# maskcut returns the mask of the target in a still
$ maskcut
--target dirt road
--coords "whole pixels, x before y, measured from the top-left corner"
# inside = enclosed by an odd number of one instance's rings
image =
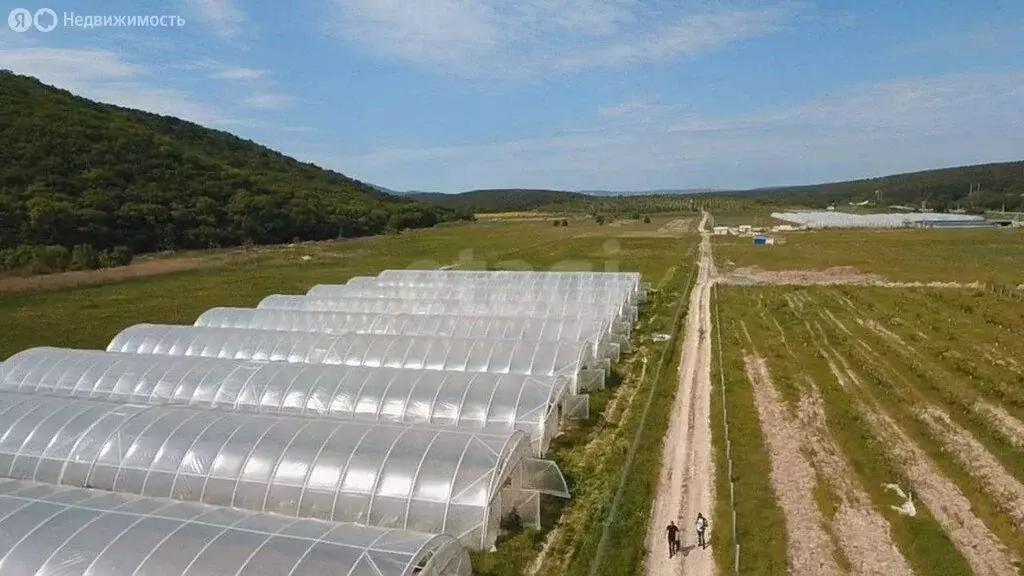
[[[697,280],[691,293],[684,334],[677,392],[663,453],[661,473],[653,507],[647,541],[646,574],[650,576],[705,575],[712,573],[714,564],[710,545],[703,550],[696,546],[697,536],[694,527],[697,513],[701,511],[710,523],[714,510],[714,466],[711,453],[710,412],[711,321],[710,310],[711,287],[715,274],[711,251],[710,235],[706,228],[708,216],[706,212],[700,223],[701,240]],[[665,528],[671,520],[681,528],[682,552],[674,558],[669,558]],[[708,537],[712,532],[721,527],[709,525]]]

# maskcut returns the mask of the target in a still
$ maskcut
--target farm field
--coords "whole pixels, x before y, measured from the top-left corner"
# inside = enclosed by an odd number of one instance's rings
[[[740,565],[742,574],[1020,574],[1024,550],[1024,306],[1013,296],[980,289],[900,289],[854,286],[719,286],[713,307],[720,330],[721,363],[713,362],[712,425],[717,453],[724,453],[723,419],[729,421]],[[797,268],[835,263],[808,251],[788,260],[766,256],[774,265]],[[719,498],[714,521],[720,539],[731,540],[729,498]],[[731,547],[714,546],[720,574],[733,570]],[[893,265],[863,249],[864,267],[876,262],[876,271]],[[728,474],[720,458],[718,494],[730,492]],[[940,272],[925,251],[916,273]],[[741,260],[737,249],[719,251],[718,260]],[[999,259],[991,247],[978,258]],[[913,510],[899,491],[910,493]]]
[[[203,311],[216,306],[255,306],[263,297],[275,293],[304,293],[315,283],[342,283],[355,275],[373,275],[386,268],[463,268],[636,270],[646,274],[654,285],[677,263],[672,247],[681,241],[671,236],[629,237],[630,232],[653,231],[675,219],[664,217],[647,224],[636,223],[613,228],[588,222],[558,229],[545,222],[500,222],[447,226],[387,236],[333,242],[261,247],[249,252],[229,250],[190,254],[180,258],[195,260],[195,267],[183,264],[136,278],[125,277],[133,266],[93,272],[96,276],[83,281],[87,286],[66,286],[62,275],[0,279],[0,313],[6,330],[0,331],[0,360],[26,347],[42,345],[94,348],[104,346],[117,332],[130,325],[142,322],[191,324]],[[4,283],[30,282],[11,291],[3,291]],[[156,258],[146,258],[138,265],[153,266]]]
[[[839,271],[848,276],[853,273],[882,276],[887,281],[906,282],[974,282],[1013,286],[1024,284],[1024,229],[912,230],[841,230],[789,232],[772,235],[785,243],[755,248],[749,238],[722,236],[714,238],[716,263],[721,273],[726,274],[754,266],[767,271],[801,270],[820,272],[833,267],[851,267],[856,270]]]
[[[644,540],[652,495],[656,486],[660,451],[644,449],[627,475],[621,476],[623,453],[638,437],[644,448],[662,443],[676,382],[677,342],[652,339],[652,334],[673,334],[685,311],[685,299],[693,279],[696,243],[695,225],[678,216],[653,218],[650,224],[628,223],[613,227],[574,221],[569,228],[555,228],[548,222],[482,222],[359,240],[189,254],[179,258],[204,260],[205,265],[135,278],[91,279],[92,285],[70,287],[36,278],[43,285],[0,293],[0,312],[5,328],[0,334],[0,359],[27,348],[42,345],[102,349],[115,334],[130,325],[144,322],[191,324],[201,312],[215,306],[252,306],[270,293],[303,293],[315,283],[342,283],[352,276],[374,274],[385,268],[438,267],[513,269],[637,270],[656,288],[634,331],[634,351],[615,367],[607,389],[591,393],[591,418],[568,424],[547,455],[557,461],[571,486],[572,498],[566,503],[553,498],[544,502],[545,532],[528,530],[501,543],[496,552],[473,552],[475,575],[550,574],[585,574],[607,521],[610,542],[599,574],[638,573],[644,558]],[[622,514],[607,519],[609,506],[622,479]],[[641,417],[648,398],[667,399],[654,403],[645,419]],[[670,225],[670,234],[648,234]]]

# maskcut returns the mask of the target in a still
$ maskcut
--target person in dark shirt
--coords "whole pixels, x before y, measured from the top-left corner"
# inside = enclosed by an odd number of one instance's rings
[[[673,521],[670,522],[666,529],[669,547],[669,555],[671,559],[680,549],[679,530]]]

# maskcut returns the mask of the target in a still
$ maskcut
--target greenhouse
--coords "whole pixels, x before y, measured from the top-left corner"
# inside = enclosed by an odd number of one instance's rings
[[[413,274],[381,276],[357,276],[349,279],[343,286],[363,288],[386,287],[446,287],[503,288],[513,285],[519,289],[541,291],[587,289],[623,289],[634,301],[642,296],[644,292],[636,277],[627,278],[612,274],[586,278],[564,275],[520,276],[511,278],[503,274],[478,277],[467,277],[464,273],[454,277],[437,275],[415,274],[421,271],[405,271]],[[322,286],[340,286],[338,285],[316,285],[312,290],[320,290]]]
[[[451,537],[282,516],[158,498],[6,479],[0,480],[0,533],[4,574],[119,576],[145,575],[179,576],[320,576],[328,574],[358,576],[471,576],[468,552]]]
[[[981,224],[985,223],[985,218],[981,216],[945,213],[894,213],[856,214],[834,211],[830,212],[814,211],[805,212],[777,212],[771,214],[772,218],[804,226],[808,228],[903,228],[938,223],[972,223]]]
[[[489,339],[465,339],[395,335],[349,334],[335,335],[316,333],[149,324],[139,324],[122,331],[108,344],[107,351],[141,354],[154,354],[337,365],[530,375],[566,378],[569,382],[569,393],[578,394],[585,388],[603,387],[607,360],[596,360],[590,355],[591,346],[569,343]]]
[[[591,305],[574,303],[533,301],[520,302],[512,301],[467,301],[454,299],[432,300],[418,300],[394,298],[340,298],[293,295],[270,295],[257,304],[259,309],[316,310],[357,313],[390,314],[422,314],[456,316],[482,316],[577,319],[594,319],[611,322],[614,330],[618,333],[628,335],[637,318],[636,306],[627,307],[627,312],[621,315],[612,310],[600,310]]]
[[[615,311],[620,314],[632,305],[628,291],[620,289],[612,290],[605,289],[525,290],[514,286],[496,287],[464,287],[363,287],[343,285],[319,285],[308,291],[307,295],[311,297],[350,298],[384,298],[422,300],[454,300],[532,302],[540,301],[554,303],[579,304],[603,310]]]
[[[531,458],[528,437],[520,430],[509,434],[487,434],[323,418],[306,418],[165,406],[149,406],[72,398],[0,392],[0,476],[4,477],[186,501],[301,517],[450,535],[473,548],[488,548],[496,541],[501,516],[515,506],[526,522],[539,522],[539,493],[569,497],[565,481],[554,462]]]
[[[454,338],[512,339],[590,343],[595,357],[617,359],[621,346],[628,346],[628,339],[612,335],[609,321],[593,317],[573,319],[434,315],[353,313],[340,312],[237,308],[222,307],[208,310],[197,319],[195,326],[327,333],[332,334],[358,333],[445,337]]]
[[[242,360],[180,356],[161,356],[41,347],[22,351],[0,364],[0,391],[155,404],[170,402],[199,407],[306,416],[325,416],[416,425],[454,427],[491,432],[509,433],[518,429],[529,435],[534,455],[543,455],[557,429],[560,403],[569,402],[586,417],[586,399],[565,398],[566,381],[558,378],[518,375],[257,362]]]

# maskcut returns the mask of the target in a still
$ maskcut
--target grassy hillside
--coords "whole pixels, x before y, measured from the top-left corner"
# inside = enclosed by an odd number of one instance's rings
[[[185,121],[93,102],[26,77],[0,70],[0,224],[0,249],[23,247],[18,256],[8,249],[6,259],[23,260],[29,252],[24,246],[89,246],[96,249],[121,247],[133,253],[236,245],[249,242],[260,244],[369,235],[392,229],[429,226],[454,217],[454,211],[391,195],[343,175],[286,156],[255,143]]]
[[[818,206],[875,199],[875,190],[881,191],[882,203],[918,206],[924,201],[928,209],[944,211],[956,208],[958,203],[962,209],[976,211],[1001,209],[1005,203],[1007,211],[1024,211],[1024,161],[1017,162],[977,165],[941,169],[894,175],[877,178],[804,186],[769,188],[749,191],[741,194],[764,196],[782,202]]]

